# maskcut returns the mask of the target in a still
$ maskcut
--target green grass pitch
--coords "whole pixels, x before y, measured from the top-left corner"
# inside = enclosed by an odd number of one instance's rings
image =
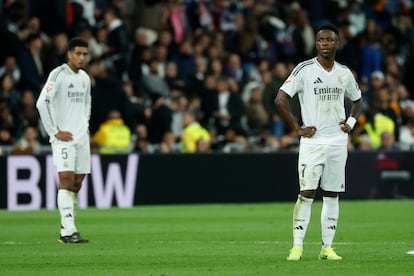
[[[414,249],[414,200],[340,201],[340,218],[334,246],[338,254],[343,256],[343,261],[322,261],[317,259],[320,248],[320,217],[321,203],[319,199],[313,205],[312,218],[305,241],[303,259],[299,262],[289,262],[285,259],[291,246],[291,216],[294,203],[184,205],[164,206],[141,206],[129,209],[85,209],[78,212],[77,225],[82,235],[91,240],[89,244],[61,244],[57,242],[59,226],[59,215],[57,210],[53,211],[44,210],[27,212],[0,211],[0,275],[197,275],[394,275],[414,275],[414,256],[405,253]]]

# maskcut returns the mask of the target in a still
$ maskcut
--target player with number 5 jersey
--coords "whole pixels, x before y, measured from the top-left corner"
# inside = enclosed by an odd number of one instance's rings
[[[88,61],[88,43],[80,38],[73,38],[69,43],[67,51],[67,62],[51,71],[36,103],[42,123],[50,138],[54,163],[59,176],[59,188],[57,198],[57,202],[61,217],[61,223],[59,241],[63,243],[84,243],[89,241],[80,236],[75,223],[75,212],[78,200],[77,195],[80,189],[85,175],[90,173],[90,159],[89,122],[91,111],[91,86],[89,76],[83,69]]]

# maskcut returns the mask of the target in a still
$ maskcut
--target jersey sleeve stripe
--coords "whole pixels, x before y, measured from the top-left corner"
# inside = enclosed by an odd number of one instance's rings
[[[54,73],[50,78],[50,80],[56,82],[57,79],[60,73],[64,71],[65,69],[66,68],[62,67],[60,68],[54,72]]]
[[[55,125],[53,118],[51,109],[51,105],[49,97],[46,97],[45,101],[46,103],[46,107],[49,118],[53,126],[54,125]]]
[[[299,73],[299,71],[303,69],[304,67],[314,64],[313,58],[312,60],[309,60],[304,62],[300,64],[293,70],[292,75],[295,76]]]

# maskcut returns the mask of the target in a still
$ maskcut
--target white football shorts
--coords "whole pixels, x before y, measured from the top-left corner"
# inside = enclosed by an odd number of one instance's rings
[[[53,141],[51,145],[52,149],[53,159],[55,165],[58,172],[68,171],[72,171],[76,174],[89,174],[91,170],[90,143],[89,139],[89,135],[86,134],[79,138],[78,142],[66,142],[57,140]]]
[[[346,145],[342,146],[334,145],[325,145],[301,144],[299,150],[298,169],[300,190],[316,190],[320,184],[321,190],[333,192],[345,192],[345,169],[348,153]]]

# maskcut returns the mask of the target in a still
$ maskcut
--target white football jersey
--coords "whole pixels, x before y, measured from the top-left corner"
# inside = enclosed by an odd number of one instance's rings
[[[51,71],[37,101],[36,105],[39,111],[41,120],[49,136],[52,143],[55,139],[55,135],[59,130],[72,132],[73,138],[73,143],[76,143],[81,135],[85,135],[88,131],[91,108],[91,102],[90,79],[88,75],[84,70],[80,70],[76,73],[70,68],[68,64],[64,64]]]
[[[337,62],[335,62],[331,71],[326,71],[315,58],[299,63],[279,89],[285,91],[291,98],[297,93],[300,102],[302,119],[304,126],[314,126],[318,129],[312,138],[301,137],[301,143],[316,144],[342,145],[347,144],[348,135],[341,130],[339,122],[346,119],[344,100],[345,96],[353,102],[361,98],[361,92],[357,83],[352,73],[349,68]]]

